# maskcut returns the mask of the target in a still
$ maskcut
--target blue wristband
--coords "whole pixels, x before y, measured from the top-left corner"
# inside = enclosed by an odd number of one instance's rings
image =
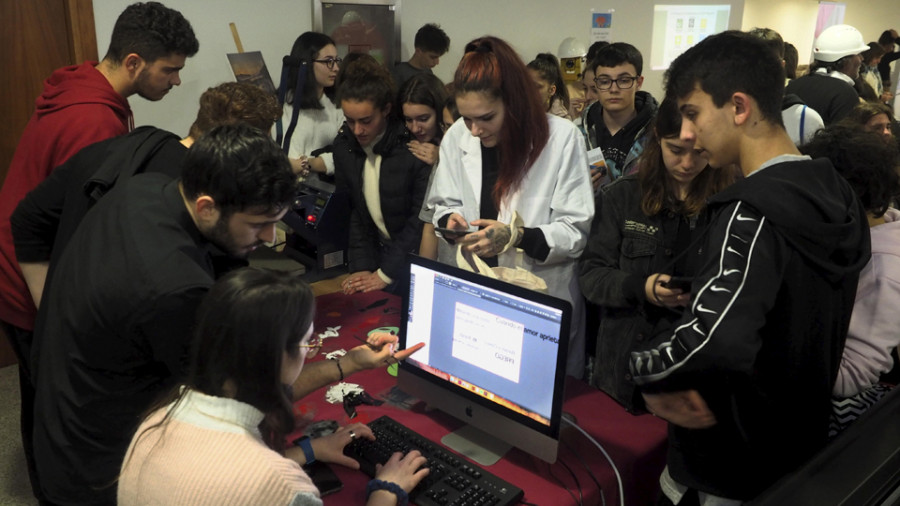
[[[294,441],[295,446],[301,447],[306,459],[305,467],[309,465],[316,461],[314,451],[312,447],[311,440],[308,436],[304,436]]]
[[[408,494],[405,490],[395,483],[377,479],[373,479],[368,483],[366,494],[367,500],[374,491],[381,490],[385,490],[396,495],[397,499],[397,506],[407,506],[409,498]]]

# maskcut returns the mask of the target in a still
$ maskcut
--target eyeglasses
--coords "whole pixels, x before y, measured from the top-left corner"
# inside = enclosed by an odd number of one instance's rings
[[[323,340],[320,336],[315,338],[311,338],[309,344],[298,344],[298,348],[303,348],[307,349],[307,357],[312,357],[316,355],[321,348],[323,344]]]
[[[329,57],[329,58],[317,60],[312,61],[325,64],[328,69],[333,69],[336,64],[340,65],[343,60],[340,58],[333,58]]]
[[[594,81],[599,90],[610,90],[614,82],[619,89],[628,89],[632,88],[638,76],[626,76],[628,75],[613,79],[604,76],[596,77]]]

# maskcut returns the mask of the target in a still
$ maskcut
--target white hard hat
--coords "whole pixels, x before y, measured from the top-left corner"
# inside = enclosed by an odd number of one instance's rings
[[[587,52],[587,48],[584,43],[583,43],[574,37],[569,37],[564,39],[558,48],[557,57],[561,59],[568,58],[580,58],[585,56]]]
[[[836,61],[844,57],[851,55],[859,54],[869,49],[863,38],[862,34],[855,28],[849,25],[840,24],[831,26],[822,31],[815,41],[813,52],[815,60],[828,63]]]

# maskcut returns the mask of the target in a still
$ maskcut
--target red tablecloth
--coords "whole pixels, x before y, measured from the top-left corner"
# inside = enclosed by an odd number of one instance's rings
[[[626,505],[654,504],[658,491],[658,477],[665,463],[666,426],[663,421],[648,415],[634,417],[603,393],[578,380],[568,378],[564,411],[573,415],[578,425],[605,447],[622,476]],[[614,472],[600,451],[578,431],[564,423],[562,442],[557,462],[551,465],[514,448],[502,460],[485,469],[524,489],[526,502],[541,505],[578,504],[582,495],[584,505],[600,505],[601,501],[597,486],[584,466],[589,468],[600,484],[607,506],[618,504],[618,489]],[[338,293],[318,297],[315,332],[340,325],[340,337],[328,339],[316,360],[336,349],[348,349],[359,344],[354,335],[363,337],[373,328],[399,325],[400,299],[380,292],[348,296]],[[455,419],[438,411],[425,412],[421,402],[408,411],[386,403],[381,406],[358,406],[355,421],[365,423],[386,414],[439,444],[441,437],[463,425]],[[332,466],[345,485],[342,491],[324,498],[325,505],[363,504],[368,477],[362,473],[339,466]],[[341,406],[325,402],[326,387],[314,392],[294,406],[298,413],[313,413],[315,420],[332,419],[343,425],[351,422]],[[359,384],[376,398],[382,398],[395,384],[396,380],[384,367],[352,375],[347,381]]]

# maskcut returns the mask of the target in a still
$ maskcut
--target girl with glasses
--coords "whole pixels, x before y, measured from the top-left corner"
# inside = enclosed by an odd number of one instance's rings
[[[358,462],[342,454],[344,446],[357,437],[375,438],[366,424],[352,424],[310,442],[308,450],[300,446],[286,448],[284,437],[295,429],[290,387],[300,375],[306,359],[318,344],[309,343],[313,332],[314,297],[310,287],[297,277],[263,269],[243,268],[225,275],[210,290],[198,309],[189,373],[183,384],[169,394],[143,421],[131,443],[119,478],[118,505],[171,504],[322,505],[318,491],[301,466],[313,459],[358,468]],[[428,472],[424,467],[425,459],[416,451],[402,457],[398,452],[376,474],[377,479],[395,484],[408,493]],[[373,491],[367,504],[397,504],[397,496],[386,490]]]
[[[296,125],[289,138],[282,140],[288,147],[288,154],[295,172],[306,177],[311,171],[329,175],[334,174],[334,162],[329,146],[343,122],[343,114],[333,101],[336,81],[341,62],[334,41],[325,34],[314,32],[305,32],[296,39],[290,54],[305,69],[305,73],[291,68],[284,90],[285,98],[282,119],[282,127],[286,137],[295,109],[299,109]],[[296,93],[299,76],[303,78],[299,94]]]

